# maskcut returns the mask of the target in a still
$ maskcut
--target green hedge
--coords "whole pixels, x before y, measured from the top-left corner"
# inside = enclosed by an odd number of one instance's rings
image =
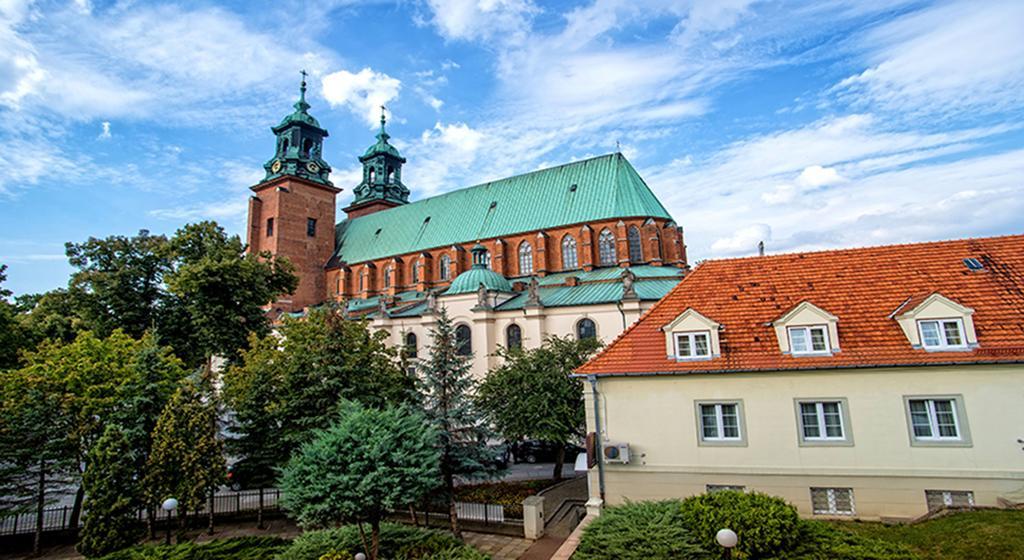
[[[642,560],[664,558],[702,558],[705,551],[695,543],[694,535],[685,527],[679,501],[629,503],[625,505],[608,508],[586,528],[573,559],[580,560],[619,559],[628,560]]]
[[[288,540],[270,537],[243,537],[211,541],[207,543],[185,543],[173,545],[141,545],[126,549],[105,556],[100,560],[272,560],[290,544]]]
[[[447,533],[404,525],[386,523],[381,526],[379,557],[391,560],[485,560],[489,558]],[[363,550],[363,544],[357,526],[351,525],[339,528],[304,532],[294,540],[290,546],[274,558],[278,560],[317,560],[331,553],[342,553],[350,558],[358,551]],[[369,533],[366,527],[368,540]]]
[[[632,503],[608,508],[585,529],[574,560],[717,560],[722,558],[722,550],[715,540],[716,531],[727,527],[737,532],[739,541],[732,557],[738,560],[919,560],[918,556],[905,546],[859,535],[838,529],[827,523],[800,519],[795,508],[778,498],[756,493],[720,492],[678,500]]]

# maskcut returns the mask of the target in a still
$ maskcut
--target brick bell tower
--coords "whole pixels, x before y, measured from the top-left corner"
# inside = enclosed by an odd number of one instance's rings
[[[331,167],[322,157],[322,141],[329,134],[308,111],[310,105],[305,101],[306,75],[304,70],[299,99],[294,105],[295,110],[272,129],[277,139],[275,156],[265,163],[266,177],[251,189],[255,194],[250,198],[248,217],[248,251],[253,252],[267,251],[276,256],[286,257],[294,265],[299,282],[295,292],[278,300],[271,308],[286,312],[299,311],[306,307],[323,302],[327,297],[324,267],[335,251],[335,196],[342,191],[329,181]]]

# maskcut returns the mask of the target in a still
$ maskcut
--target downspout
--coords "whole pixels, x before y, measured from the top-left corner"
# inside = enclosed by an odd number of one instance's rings
[[[620,300],[616,302],[617,309],[620,313],[622,320],[622,327],[624,331],[628,326],[625,313],[622,306],[622,301]]]
[[[597,385],[597,379],[595,375],[589,375],[588,378],[592,389],[595,426],[595,453],[598,470],[599,488],[599,496],[603,504],[605,498],[605,480],[603,460],[603,452],[601,432],[601,422],[599,396]]]

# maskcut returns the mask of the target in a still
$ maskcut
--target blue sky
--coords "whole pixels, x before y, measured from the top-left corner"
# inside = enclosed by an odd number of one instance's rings
[[[248,186],[258,181],[275,142],[268,128],[288,112],[297,94],[300,68],[310,71],[310,110],[331,133],[324,148],[345,206],[358,173],[357,155],[371,142],[379,104],[390,108],[393,141],[408,159],[403,175],[415,198],[612,151],[618,143],[684,229],[692,260],[754,253],[760,239],[774,252],[1016,233],[1024,231],[1024,1],[890,2],[823,0],[804,2],[609,0],[550,2],[523,0],[438,0],[387,2],[189,2],[0,0],[0,263],[9,264],[9,287],[19,294],[64,286],[69,272],[62,243],[146,229],[169,234],[188,221],[214,218],[234,233],[243,231]]]

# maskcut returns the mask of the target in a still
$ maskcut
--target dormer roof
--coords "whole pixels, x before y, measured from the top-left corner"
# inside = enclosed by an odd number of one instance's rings
[[[925,365],[934,364],[1024,362],[1024,235],[1009,236],[705,261],[694,269],[680,284],[600,354],[577,371],[581,374],[628,374],[716,372]],[[706,362],[680,362],[666,357],[663,327],[691,307],[720,323],[721,357]],[[782,353],[775,330],[778,323],[813,308],[835,319],[839,351],[824,356],[796,357]],[[965,352],[929,352],[911,343],[899,318],[927,306],[927,315],[964,313],[969,343],[974,329],[978,340]],[[981,270],[964,265],[970,258],[985,264]]]

